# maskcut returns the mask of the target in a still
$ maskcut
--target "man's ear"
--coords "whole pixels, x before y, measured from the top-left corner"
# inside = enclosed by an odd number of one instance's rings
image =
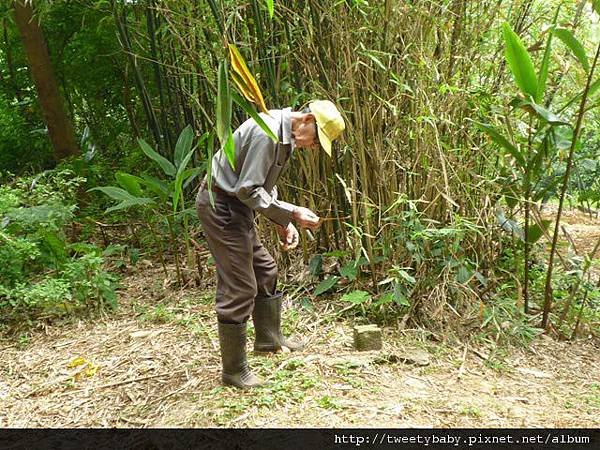
[[[302,118],[302,122],[305,123],[309,122],[313,122],[316,120],[314,114],[309,112],[310,113],[307,113],[303,114]]]

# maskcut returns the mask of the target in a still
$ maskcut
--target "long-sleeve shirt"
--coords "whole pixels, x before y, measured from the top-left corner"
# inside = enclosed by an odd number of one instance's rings
[[[261,113],[261,117],[273,132],[280,140],[281,145],[276,144],[260,127],[253,119],[247,119],[233,134],[235,149],[235,170],[233,170],[222,150],[218,151],[212,158],[212,170],[213,182],[217,187],[231,195],[235,195],[238,199],[251,209],[261,213],[271,220],[285,227],[290,223],[295,205],[279,200],[277,188],[275,182],[285,167],[295,145],[291,132],[291,107],[280,110],[269,110],[270,116]]]

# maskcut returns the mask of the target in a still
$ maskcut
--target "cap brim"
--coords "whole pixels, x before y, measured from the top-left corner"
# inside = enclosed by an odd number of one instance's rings
[[[332,142],[329,138],[321,128],[320,126],[317,126],[318,134],[319,139],[321,146],[327,154],[331,157],[332,149]]]

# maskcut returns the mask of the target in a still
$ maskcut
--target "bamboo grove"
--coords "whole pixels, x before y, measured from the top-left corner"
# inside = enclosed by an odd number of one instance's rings
[[[347,131],[329,159],[326,154],[298,153],[280,188],[282,198],[306,205],[328,220],[316,235],[302,234],[302,261],[313,269],[329,257],[337,258],[338,268],[316,289],[321,293],[336,287],[343,277],[368,292],[373,304],[404,306],[402,318],[429,325],[472,324],[496,299],[506,282],[517,292],[510,300],[520,309],[543,311],[545,327],[552,307],[549,289],[532,294],[529,272],[533,264],[551,269],[556,249],[543,244],[558,235],[559,223],[541,220],[537,207],[551,196],[564,200],[575,149],[598,128],[597,61],[598,3],[591,1],[480,0],[400,1],[327,0],[317,1],[140,0],[131,2],[79,0],[106,27],[113,27],[119,45],[107,50],[122,87],[118,104],[134,146],[140,137],[168,161],[175,159],[181,130],[193,130],[198,145],[189,166],[203,168],[218,142],[205,138],[216,126],[219,65],[228,58],[227,42],[236,45],[257,80],[268,108],[300,108],[313,98],[335,99],[345,117]],[[523,61],[512,62],[506,48],[513,42],[529,60],[537,83],[544,83],[543,93],[529,106],[517,73]],[[69,103],[78,128],[87,124],[95,140],[103,139],[103,119],[90,105]],[[63,2],[37,2],[39,20],[65,7]],[[179,188],[190,199],[202,169],[195,171]],[[198,248],[186,231],[187,264],[193,266]],[[233,125],[237,125],[248,116],[242,108],[233,107]],[[561,176],[550,177],[557,161],[567,164]],[[176,223],[169,221],[172,247],[180,246],[174,236]],[[573,269],[560,254],[558,263],[565,270]],[[516,148],[526,156],[527,164],[511,151]],[[289,265],[295,262],[280,254],[281,261]],[[69,85],[62,86],[69,98]]]

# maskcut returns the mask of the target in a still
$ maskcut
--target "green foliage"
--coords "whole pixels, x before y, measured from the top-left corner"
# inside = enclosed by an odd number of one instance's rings
[[[71,171],[57,171],[46,175],[47,181],[38,179],[22,179],[13,184],[0,187],[0,266],[4,267],[0,275],[0,310],[6,318],[33,317],[42,314],[46,317],[63,314],[86,308],[98,309],[107,306],[116,307],[115,277],[103,270],[103,260],[100,249],[92,245],[83,246],[69,243],[66,231],[72,223],[76,206],[69,202],[82,179],[74,178]]]
[[[178,241],[176,234],[175,227],[181,224],[183,230],[184,244],[186,245],[188,262],[193,256],[189,238],[189,228],[188,219],[195,216],[193,208],[185,209],[184,194],[186,186],[194,180],[205,169],[201,167],[188,168],[197,147],[193,145],[194,133],[189,125],[182,130],[173,152],[173,162],[161,155],[142,139],[138,140],[142,150],[162,171],[165,178],[159,179],[147,173],[142,173],[139,177],[135,175],[119,172],[115,176],[117,183],[123,187],[111,186],[101,186],[90,189],[90,191],[99,191],[119,203],[107,209],[106,213],[121,210],[138,209],[152,228],[154,221],[166,219],[170,240],[176,259],[176,264],[179,281],[184,282],[180,271]],[[157,247],[161,249],[161,244],[156,235],[154,235]],[[161,250],[159,250],[163,269],[166,271]],[[205,134],[200,143],[204,142],[207,137]]]
[[[202,172],[202,167],[188,169],[189,164],[195,150],[192,146],[193,136],[192,128],[188,126],[181,133],[176,145],[174,153],[174,163],[168,160],[156,152],[145,141],[140,139],[139,144],[145,154],[160,167],[167,177],[167,181],[158,179],[145,173],[140,177],[122,172],[118,172],[115,177],[117,182],[123,187],[107,186],[92,188],[91,191],[97,190],[101,192],[120,203],[110,208],[106,212],[122,209],[128,209],[134,207],[145,207],[150,211],[165,212],[165,206],[172,207],[172,215],[177,213],[179,204],[183,204],[182,200],[185,183],[198,176]]]
[[[505,44],[505,56],[516,83],[524,95],[536,98],[538,91],[538,85],[537,78],[530,55],[519,37],[510,27],[510,25],[505,23],[503,26],[503,36]]]
[[[335,276],[331,276],[324,280],[317,286],[315,290],[314,295],[318,296],[330,290],[336,284],[339,279],[339,277]]]
[[[0,182],[2,182],[2,172],[9,172],[17,174],[27,171],[38,171],[50,167],[53,163],[52,153],[42,123],[36,121],[34,130],[27,122],[27,117],[31,114],[32,108],[29,101],[23,101],[19,104],[10,102],[0,91]]]

